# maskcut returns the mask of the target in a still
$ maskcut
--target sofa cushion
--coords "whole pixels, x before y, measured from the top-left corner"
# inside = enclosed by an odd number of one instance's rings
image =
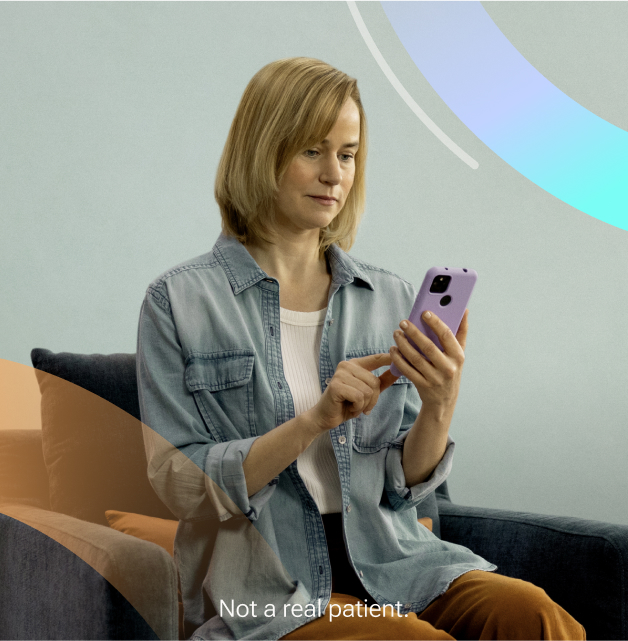
[[[51,509],[85,520],[106,525],[105,510],[113,509],[169,519],[175,518],[154,492],[147,479],[147,466],[140,419],[134,354],[88,355],[52,352],[45,349],[33,349],[31,355],[42,395],[42,447],[49,480]]]

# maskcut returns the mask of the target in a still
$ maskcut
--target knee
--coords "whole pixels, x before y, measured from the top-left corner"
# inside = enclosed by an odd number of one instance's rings
[[[497,638],[524,639],[586,639],[584,628],[565,610],[550,598],[544,590],[531,583],[517,579],[510,579],[493,586],[493,594],[490,600],[493,606],[487,620],[488,627],[496,627]]]
[[[492,586],[493,597],[496,602],[501,604],[501,607],[513,610],[523,610],[531,612],[549,607],[553,602],[543,589],[529,582],[518,579],[503,577],[506,580]]]

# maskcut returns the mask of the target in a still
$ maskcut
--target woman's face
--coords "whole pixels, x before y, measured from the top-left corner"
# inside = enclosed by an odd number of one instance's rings
[[[343,207],[354,181],[355,167],[354,157],[358,147],[360,128],[360,115],[356,104],[350,97],[342,107],[337,120],[325,139],[319,143],[299,153],[291,162],[279,183],[279,190],[276,200],[276,223],[279,228],[297,233],[308,230],[318,230],[329,225]]]

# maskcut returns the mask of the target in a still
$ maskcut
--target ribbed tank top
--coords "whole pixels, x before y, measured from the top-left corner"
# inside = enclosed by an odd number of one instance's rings
[[[322,395],[319,374],[319,357],[323,326],[327,308],[313,312],[300,312],[280,308],[281,336],[281,345],[284,371],[294,402],[296,416],[316,405]],[[297,459],[298,471],[322,514],[341,512],[342,508],[341,490],[338,470],[329,432],[325,432],[315,439],[312,443]]]

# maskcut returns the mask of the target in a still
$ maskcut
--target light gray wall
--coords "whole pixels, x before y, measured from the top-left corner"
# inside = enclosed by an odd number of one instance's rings
[[[380,50],[408,91],[437,124],[481,165],[472,171],[432,136],[397,95],[369,53],[344,2],[124,3],[0,3],[0,245],[1,277],[0,358],[28,364],[31,347],[88,353],[134,352],[137,318],[145,287],[152,278],[175,263],[209,250],[220,230],[212,179],[228,128],[243,89],[253,73],[270,60],[295,55],[317,56],[358,78],[369,121],[368,207],[353,253],[419,284],[427,267],[445,264],[474,267],[481,275],[471,303],[471,325],[463,387],[451,432],[458,445],[450,486],[455,501],[469,504],[583,517],[628,524],[626,458],[628,447],[628,341],[626,336],[628,232],[611,227],[559,201],[516,172],[466,129],[425,81],[398,40],[379,3],[360,3],[360,10]],[[617,126],[628,129],[627,2],[496,2],[483,4],[502,31],[537,69],[575,100]]]

